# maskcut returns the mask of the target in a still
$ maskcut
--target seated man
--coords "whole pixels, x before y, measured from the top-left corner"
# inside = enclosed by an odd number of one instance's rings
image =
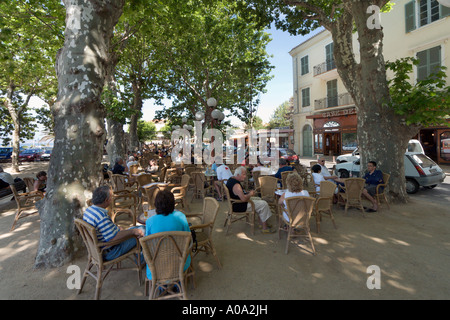
[[[279,162],[279,166],[280,166],[277,172],[274,176],[278,179],[280,180],[282,179],[281,174],[283,172],[288,171],[292,171],[294,170],[293,167],[287,165],[287,161],[285,159],[281,158],[280,158]]]
[[[383,175],[381,171],[376,169],[377,165],[375,161],[368,161],[367,168],[368,172],[363,177],[366,181],[366,185],[362,193],[368,200],[372,202],[373,208],[366,209],[366,212],[376,212],[378,208],[378,204],[375,198],[376,192],[376,188],[378,184],[383,183]]]
[[[135,227],[125,230],[113,223],[113,222],[108,214],[107,210],[112,200],[112,192],[109,186],[100,186],[93,193],[92,201],[93,205],[86,209],[83,216],[83,220],[87,222],[96,228],[98,241],[102,242],[106,242],[119,240],[131,235],[138,237],[138,238],[144,236],[145,230],[144,226]],[[104,260],[107,261],[115,259],[126,253],[136,246],[136,239],[131,238],[118,244],[106,249],[103,253]]]
[[[223,196],[221,190],[221,184],[224,183],[226,184],[228,179],[233,176],[232,175],[231,171],[227,165],[223,164],[216,168],[217,178],[216,182],[214,180],[215,188],[219,196],[218,201],[221,201]]]
[[[241,184],[245,180],[246,176],[246,168],[241,166],[236,169],[234,176],[230,177],[227,181],[226,185],[229,191],[231,199],[234,199],[243,201],[246,203],[237,203],[233,204],[233,211],[239,212],[243,212],[251,210],[251,205],[249,202],[250,198],[255,195],[255,189],[245,194]],[[258,215],[262,225],[262,233],[268,234],[273,232],[268,225],[267,220],[271,217],[272,213],[267,202],[263,200],[253,200],[255,207],[256,214]]]
[[[125,166],[123,166],[124,162],[122,158],[118,157],[115,162],[115,164],[112,170],[112,173],[115,174],[123,174],[128,171],[128,168]]]
[[[126,165],[127,165],[128,171],[130,170],[130,166],[135,165],[136,165],[139,163],[135,160],[137,159],[133,156],[130,156]]]
[[[318,160],[318,165],[320,165],[321,169],[321,174],[324,178],[326,180],[333,180],[335,181],[339,179],[339,177],[330,174],[330,173],[328,169],[325,165],[325,159],[322,157],[321,156]]]

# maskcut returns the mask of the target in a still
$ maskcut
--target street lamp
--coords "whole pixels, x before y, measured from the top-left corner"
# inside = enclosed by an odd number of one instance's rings
[[[207,105],[208,105],[211,111],[211,129],[214,129],[216,124],[219,124],[224,120],[225,116],[220,110],[216,109],[217,104],[217,100],[215,98],[211,97],[207,100]],[[212,146],[215,140],[215,139],[214,135],[212,135],[210,141],[210,142]],[[211,157],[215,158],[215,149],[213,149],[211,153]]]

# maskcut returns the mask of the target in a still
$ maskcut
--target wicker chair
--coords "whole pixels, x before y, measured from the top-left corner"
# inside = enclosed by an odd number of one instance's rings
[[[23,212],[32,209],[36,209],[35,203],[40,200],[44,197],[43,193],[39,191],[33,191],[19,194],[15,186],[13,183],[10,187],[17,205],[17,209],[13,223],[9,232],[13,231],[18,220],[25,217],[33,214],[38,212],[34,212],[27,214],[23,214]]]
[[[362,192],[364,188],[365,184],[365,180],[362,178],[346,178],[344,182],[345,186],[344,188],[344,192],[338,192],[338,199],[340,205],[345,205],[345,213],[347,214],[348,207],[353,206],[361,209],[364,217],[364,209],[362,203]]]
[[[229,190],[225,184],[223,187],[224,193],[226,197],[228,206],[227,216],[225,220],[224,227],[227,226],[226,234],[228,234],[229,229],[232,223],[245,219],[246,223],[251,226],[251,232],[253,236],[254,234],[255,219],[256,215],[255,206],[252,200],[250,198],[249,202],[251,205],[251,210],[243,212],[237,212],[233,210],[233,204],[244,202],[240,200],[231,199]]]
[[[191,245],[192,239],[191,232],[177,231],[171,231],[153,234],[139,239],[141,244],[145,260],[152,274],[152,281],[146,278],[145,285],[145,295],[149,294],[149,299],[159,299],[178,298],[187,299],[186,290],[186,281],[189,276],[193,278],[194,273],[191,265],[186,271],[183,271],[186,260],[191,250]],[[148,293],[149,283],[151,283],[151,289]],[[173,289],[178,288],[177,292]]]
[[[270,208],[276,210],[277,206],[277,200],[275,194],[276,189],[277,191],[277,187],[278,179],[272,176],[261,176],[259,177],[260,191],[261,199],[266,201],[269,204]]]
[[[337,228],[332,210],[333,199],[336,188],[336,184],[330,181],[321,181],[320,188],[320,195],[315,204],[314,211],[316,219],[316,229],[318,234],[320,231],[320,225],[322,218],[322,213],[329,214],[334,226],[336,230]]]
[[[80,219],[75,219],[75,224],[79,231],[87,248],[88,254],[88,263],[84,272],[80,288],[77,294],[81,293],[88,275],[92,276],[96,281],[95,301],[96,300],[100,299],[101,290],[103,282],[106,277],[112,269],[113,267],[117,265],[117,270],[122,261],[128,258],[135,264],[138,272],[138,283],[141,284],[141,272],[143,265],[141,265],[140,252],[140,244],[137,238],[131,235],[118,241],[98,242],[96,229],[88,223]],[[121,256],[111,261],[104,261],[103,256],[103,251],[109,248],[133,237],[136,239],[136,246],[128,252]],[[97,269],[97,275],[90,271],[94,265]],[[130,270],[128,269],[119,269],[122,270]]]
[[[128,214],[132,219],[133,225],[136,225],[137,219],[137,210],[140,204],[140,200],[137,195],[128,191],[122,191],[120,192],[113,192],[111,204],[111,209],[109,212],[112,221],[115,222],[116,217],[124,213]]]
[[[147,199],[148,205],[148,209],[153,210],[151,209],[155,209],[155,199],[157,194],[160,190],[160,188],[156,184],[151,186],[150,187],[144,188],[145,196],[143,196]]]
[[[208,191],[211,190],[211,186],[206,186],[205,188],[206,177],[204,173],[202,172],[192,172],[192,177],[194,184],[194,191],[191,199],[191,203],[193,201],[194,197],[197,198],[201,196],[201,197],[205,198]],[[213,185],[212,188],[214,188]]]
[[[179,187],[172,188],[171,191],[174,195],[175,201],[176,204],[181,203],[183,208],[190,210],[189,207],[187,199],[187,191],[190,179],[190,175],[184,174],[181,178],[181,182]]]
[[[285,172],[281,172],[281,180],[282,188],[285,189],[286,189],[287,185],[286,184],[286,180],[288,175],[294,171],[283,171]]]
[[[194,257],[201,251],[208,253],[211,252],[215,258],[217,262],[219,268],[222,268],[219,258],[217,256],[216,251],[213,245],[212,238],[212,234],[216,218],[219,208],[219,204],[216,199],[207,196],[204,200],[202,216],[202,220],[200,225],[195,225],[191,226],[191,230],[196,230],[197,250],[193,256]],[[201,229],[201,231],[197,230]]]
[[[132,192],[137,191],[136,186],[137,188],[137,183],[136,181],[130,182],[126,182],[127,176],[118,174],[113,174],[109,172],[108,173],[110,177],[110,182],[112,186],[114,192],[128,191]]]
[[[138,186],[138,190],[142,192],[140,193],[144,193],[142,188],[143,186],[153,182],[153,176],[152,174],[144,173],[145,174],[140,174],[140,175],[136,177],[136,179]]]
[[[166,182],[166,179],[167,167],[163,166],[160,166],[159,182]]]
[[[25,183],[26,187],[29,193],[30,192],[34,191],[34,179],[30,177],[24,177],[23,180]]]
[[[307,237],[311,244],[313,256],[316,254],[310,231],[309,221],[313,210],[316,199],[311,197],[304,197],[300,196],[298,197],[291,197],[285,200],[287,207],[281,206],[282,212],[286,212],[289,219],[287,221],[283,213],[279,214],[279,239],[281,239],[281,231],[287,232],[287,237],[285,251],[287,255],[291,238],[296,237]],[[307,233],[304,235],[297,233],[298,230],[303,230]]]
[[[255,170],[257,171],[252,171],[252,175],[254,184],[254,188],[255,190],[259,195],[260,191],[260,187],[259,178],[261,175],[261,171],[259,170]]]
[[[376,197],[379,208],[381,208],[381,202],[382,198],[384,198],[384,202],[385,201],[388,208],[390,211],[390,207],[387,198],[386,193],[386,189],[388,185],[390,177],[390,174],[384,173],[383,174],[383,184],[381,184],[377,185],[376,190]]]
[[[129,168],[129,172],[130,178],[132,174],[137,174],[139,169],[139,164],[134,164],[130,166]]]

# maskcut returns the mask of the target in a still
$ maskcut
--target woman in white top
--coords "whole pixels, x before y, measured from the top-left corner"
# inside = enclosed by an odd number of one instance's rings
[[[286,199],[290,198],[291,197],[304,196],[308,196],[309,198],[309,194],[307,190],[303,190],[303,181],[301,177],[300,177],[298,173],[293,172],[288,175],[286,179],[286,182],[288,190],[280,197],[279,202],[280,205],[284,205],[285,208],[286,206]],[[289,221],[289,217],[285,211],[283,211],[283,215],[286,220]]]

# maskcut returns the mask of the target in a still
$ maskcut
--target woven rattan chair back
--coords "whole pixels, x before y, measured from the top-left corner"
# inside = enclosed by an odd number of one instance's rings
[[[261,176],[261,171],[259,170],[255,170],[257,171],[252,171],[252,175],[254,183],[254,185],[255,189],[259,191],[260,189],[259,177]]]
[[[134,164],[130,166],[129,169],[129,173],[130,175],[135,174],[137,174],[139,168],[139,164]]]
[[[34,179],[30,177],[24,177],[23,180],[25,182],[26,186],[28,192],[34,191]]]
[[[301,196],[297,197],[291,197],[286,200],[286,211],[290,221],[286,221],[283,214],[279,215],[280,219],[279,232],[279,238],[280,236],[280,231],[287,231],[287,237],[285,251],[286,255],[288,252],[290,239],[294,237],[308,237],[312,248],[312,252],[315,256],[315,250],[312,238],[310,232],[309,222],[314,206],[316,199],[311,197],[303,197]],[[301,229],[305,231],[306,235],[297,234],[295,230],[301,230]],[[286,225],[286,229],[282,226]]]
[[[365,184],[365,180],[361,178],[347,178],[345,181],[345,186],[347,201],[351,202],[349,203],[354,203],[361,202],[362,194]]]
[[[272,176],[260,176],[259,179],[260,188],[261,198],[273,198],[276,190],[277,190],[277,187],[278,179]]]
[[[158,287],[163,286],[176,285],[180,287],[180,292],[174,293],[170,297],[176,297],[186,299],[184,265],[190,250],[191,236],[191,232],[177,231],[168,231],[154,234],[141,238],[140,241],[145,260],[151,272],[152,278],[151,282],[152,286],[149,297],[151,299],[156,296]],[[169,298],[167,295],[162,298]]]

